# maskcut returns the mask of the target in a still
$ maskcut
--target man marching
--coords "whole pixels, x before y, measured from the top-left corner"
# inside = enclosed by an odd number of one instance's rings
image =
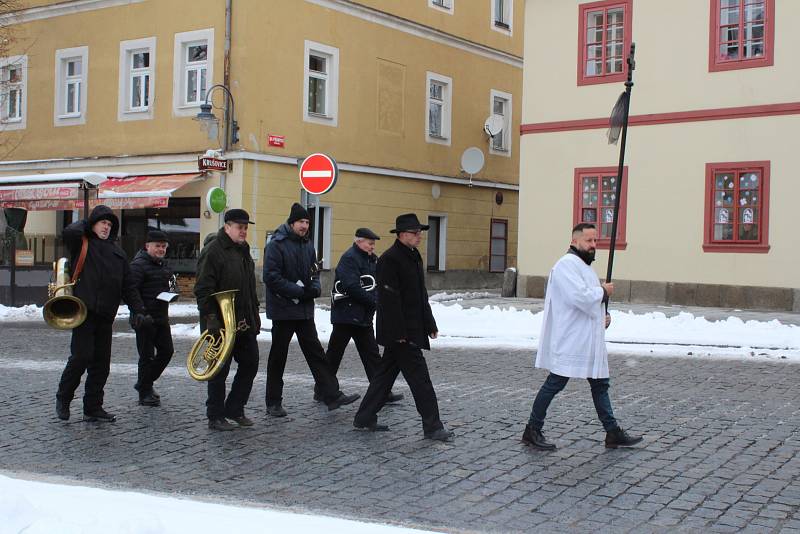
[[[221,329],[226,328],[219,314],[219,307],[212,294],[227,290],[236,290],[234,305],[237,333],[231,356],[216,375],[208,383],[207,415],[209,428],[218,431],[230,431],[237,427],[227,420],[234,420],[241,427],[253,426],[253,421],[245,415],[244,408],[249,398],[258,369],[259,357],[257,338],[260,328],[259,305],[255,285],[254,263],[247,240],[248,224],[255,224],[249,220],[249,215],[244,209],[230,209],[224,215],[224,225],[213,238],[207,241],[198,260],[198,272],[194,290],[200,315],[201,331],[206,329],[216,337]],[[238,366],[230,391],[226,397],[226,382],[232,358]]]
[[[282,404],[284,382],[283,377],[291,339],[295,335],[323,400],[331,411],[352,403],[361,395],[346,395],[340,391],[338,381],[325,360],[324,350],[319,340],[314,320],[314,299],[320,296],[321,289],[316,266],[316,253],[308,235],[310,216],[307,210],[298,203],[293,203],[286,223],[277,228],[266,248],[263,272],[263,279],[266,286],[266,314],[272,321],[272,341],[268,359],[266,399],[267,413],[274,417],[285,417],[287,413]]]
[[[547,410],[555,395],[563,389],[570,378],[586,378],[589,383],[596,412],[606,432],[605,446],[609,448],[628,447],[640,442],[643,438],[630,435],[619,426],[614,416],[608,392],[609,378],[607,351],[605,344],[605,329],[610,325],[610,316],[604,311],[604,304],[614,292],[613,283],[601,283],[590,265],[594,261],[597,241],[597,230],[593,224],[581,223],[573,227],[571,245],[568,251],[555,265],[549,275],[539,347],[535,363],[538,368],[548,369],[550,373],[536,396],[528,423],[522,437],[524,442],[540,450],[554,450],[557,446],[546,441],[542,432]]]
[[[421,418],[425,438],[442,441],[450,441],[453,433],[445,429],[439,415],[438,402],[422,350],[431,350],[428,338],[435,339],[438,335],[438,329],[432,313],[425,284],[422,258],[417,248],[421,241],[422,231],[430,229],[428,225],[422,225],[414,212],[397,216],[395,228],[390,231],[397,234],[396,243],[382,254],[377,263],[378,304],[377,309],[377,342],[385,347],[384,354],[377,372],[372,379],[354,420],[354,427],[374,431],[387,431],[388,427],[377,422],[377,414],[385,404],[398,374],[402,373],[411,390],[416,406]]]
[[[147,321],[144,306],[133,286],[128,262],[124,252],[116,243],[119,226],[119,219],[108,206],[98,205],[92,211],[88,219],[76,222],[63,229],[63,241],[70,255],[70,265],[79,270],[80,257],[84,259],[80,276],[73,290],[73,295],[83,301],[87,309],[87,316],[83,323],[72,330],[71,353],[61,377],[56,397],[56,412],[59,419],[68,420],[70,416],[70,405],[83,374],[87,374],[84,391],[83,410],[85,421],[113,422],[117,417],[103,409],[104,389],[110,371],[112,328],[121,299],[128,305],[134,323],[140,324]],[[82,251],[85,245],[85,257]]]
[[[148,232],[143,250],[139,251],[131,263],[131,277],[133,285],[143,302],[148,316],[153,319],[136,323],[134,315],[131,321],[136,333],[136,343],[139,356],[137,381],[134,387],[139,393],[139,405],[150,406],[160,406],[160,397],[153,387],[154,382],[160,377],[172,358],[174,352],[169,321],[169,302],[157,298],[163,292],[169,292],[172,270],[163,262],[168,246],[168,237],[163,231],[153,230]]]
[[[350,340],[354,340],[367,377],[371,381],[380,363],[380,352],[376,342],[373,327],[373,317],[376,309],[377,290],[367,291],[362,287],[361,278],[367,276],[375,278],[377,259],[374,253],[375,241],[381,238],[368,228],[358,228],[355,233],[354,244],[342,255],[336,268],[334,286],[338,286],[344,297],[331,302],[331,322],[333,326],[325,357],[334,375],[338,372],[346,348]],[[402,399],[404,395],[390,393],[387,402],[396,402]],[[322,400],[319,388],[315,387],[315,400]]]

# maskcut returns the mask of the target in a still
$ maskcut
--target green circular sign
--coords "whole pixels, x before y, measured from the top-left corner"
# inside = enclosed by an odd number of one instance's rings
[[[222,213],[227,206],[227,196],[224,190],[219,187],[213,187],[208,191],[206,201],[208,207],[215,213]]]

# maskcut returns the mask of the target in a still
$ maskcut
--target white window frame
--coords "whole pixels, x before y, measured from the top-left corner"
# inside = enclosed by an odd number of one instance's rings
[[[426,73],[425,98],[425,136],[426,142],[451,146],[451,141],[452,96],[453,92],[452,78],[429,71]],[[440,136],[430,135],[430,109],[432,102],[430,95],[430,89],[432,81],[443,85],[442,110],[442,122]]]
[[[56,50],[55,55],[55,77],[54,126],[68,126],[85,124],[87,113],[88,91],[89,50],[87,46],[78,47]],[[78,111],[67,113],[67,83],[71,84],[78,83]],[[67,76],[67,64],[74,59],[81,59],[81,74],[77,76]]]
[[[427,218],[434,217],[438,217],[440,220],[439,233],[439,254],[438,263],[439,267],[438,271],[433,272],[444,272],[446,269],[446,260],[447,252],[446,248],[447,240],[447,223],[448,217],[447,213],[431,212],[427,214]],[[427,253],[427,241],[426,243],[426,255]],[[426,259],[426,271],[427,269],[427,257]],[[429,235],[430,234],[426,234],[426,240]]]
[[[511,157],[513,139],[512,135],[513,115],[513,103],[512,94],[491,88],[489,102],[489,114],[494,115],[494,103],[496,98],[500,98],[506,101],[505,112],[503,116],[503,130],[500,134],[503,141],[503,149],[496,149],[494,143],[494,139],[490,137],[488,141],[489,150],[490,154],[507,157]]]
[[[491,13],[490,24],[490,29],[509,36],[513,35],[513,24],[514,0],[503,0],[504,4],[504,22],[508,25],[507,29],[496,25],[495,22],[498,21],[496,6],[496,0],[489,0]]]
[[[28,72],[26,55],[22,55],[4,58],[0,58],[0,72],[2,72],[2,86],[0,86],[0,125],[0,131],[18,130],[26,128],[27,113],[27,82]],[[4,78],[8,68],[12,66],[21,70],[22,81],[13,84]],[[17,92],[16,101],[16,105],[19,117],[9,118],[8,114],[10,94],[12,90]]]
[[[330,204],[320,203],[319,208],[321,212],[324,225],[322,236],[322,249],[321,253],[317,248],[318,238],[315,236],[312,244],[319,257],[322,256],[322,269],[331,269],[331,251],[332,249],[331,238],[333,234],[331,226],[333,220],[332,213],[333,209]],[[316,207],[317,198],[311,199],[311,195],[309,195],[309,204],[306,208],[310,210]],[[313,232],[314,224],[310,224],[310,232]]]
[[[339,49],[331,46],[311,41],[305,39],[303,60],[304,64],[303,75],[303,96],[301,100],[303,104],[303,121],[334,127],[338,126],[339,65]],[[309,81],[311,77],[326,80],[325,101],[325,114],[309,112]],[[326,58],[327,71],[324,76],[317,74],[309,69],[309,58],[310,54]]]
[[[454,11],[454,6],[455,0],[428,0],[429,7],[445,13],[451,14],[452,15]],[[439,5],[443,3],[445,5]]]
[[[176,33],[174,39],[173,66],[173,115],[180,117],[196,116],[200,106],[205,100],[205,96],[194,102],[189,102],[185,100],[188,71],[189,66],[186,61],[186,55],[189,46],[204,42],[207,46],[207,56],[204,62],[206,71],[206,91],[214,85],[214,28],[205,29],[186,32]],[[202,67],[198,62],[194,67]]]
[[[122,41],[120,43],[119,70],[118,115],[118,121],[145,120],[153,118],[153,108],[155,93],[155,83],[156,37]],[[149,76],[148,90],[149,94],[149,106],[138,108],[131,108],[132,87],[134,75],[139,76]],[[134,53],[148,52],[150,56],[150,63],[148,68],[134,70],[132,62]]]

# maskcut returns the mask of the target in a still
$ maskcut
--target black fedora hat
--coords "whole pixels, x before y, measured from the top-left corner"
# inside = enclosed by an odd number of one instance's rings
[[[168,236],[165,232],[158,230],[151,230],[147,233],[145,242],[169,242]]]
[[[224,222],[232,222],[242,224],[255,224],[250,218],[248,212],[243,209],[237,209],[231,209],[226,212],[224,216]]]
[[[392,233],[397,233],[418,230],[429,230],[430,226],[421,224],[416,214],[414,212],[397,216],[396,221],[395,228],[389,231]]]

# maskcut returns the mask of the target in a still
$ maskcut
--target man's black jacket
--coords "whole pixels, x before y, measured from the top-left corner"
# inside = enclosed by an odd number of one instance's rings
[[[260,328],[259,305],[255,285],[254,262],[250,254],[250,247],[246,242],[241,245],[234,243],[226,233],[224,227],[219,229],[215,238],[208,240],[198,259],[197,279],[194,288],[194,294],[197,300],[198,309],[204,326],[206,316],[212,313],[220,314],[216,298],[210,295],[221,291],[236,289],[234,306],[237,325],[243,318],[247,323],[248,327],[258,332]]]
[[[263,271],[263,280],[266,286],[266,316],[273,320],[309,320],[314,318],[314,297],[309,295],[309,290],[316,298],[321,292],[319,278],[313,270],[316,259],[316,255],[313,245],[307,236],[302,237],[298,235],[286,224],[282,224],[274,233],[270,241],[265,248],[265,255]],[[298,280],[302,282],[303,286],[297,285]],[[307,291],[303,288],[312,288]]]
[[[416,248],[409,248],[396,239],[393,246],[384,252],[378,260],[377,265],[378,300],[376,326],[376,336],[378,344],[386,346],[402,338],[424,349],[430,349],[428,334],[438,331],[430,306],[424,279],[423,262],[420,254]]]
[[[341,256],[335,272],[335,283],[339,281],[339,289],[349,297],[332,302],[331,317],[332,324],[346,324],[367,327],[371,327],[377,299],[377,291],[366,291],[361,287],[360,276],[365,275],[376,276],[377,262],[376,256],[363,251],[355,244]]]
[[[167,324],[169,320],[169,303],[156,298],[160,293],[169,291],[172,271],[161,259],[153,258],[144,250],[140,250],[134,258],[130,265],[132,284],[142,299],[147,314],[151,315],[157,323]]]
[[[144,313],[144,305],[138,293],[134,288],[126,255],[116,242],[119,226],[119,220],[107,206],[98,205],[91,212],[88,220],[80,220],[64,228],[62,236],[64,244],[69,252],[70,268],[74,269],[77,265],[82,245],[82,236],[88,237],[88,248],[83,268],[77,283],[73,288],[73,295],[83,301],[89,311],[93,312],[108,320],[115,319],[121,299],[127,304],[132,313]],[[103,218],[111,220],[112,226],[108,239],[100,239],[92,230],[93,225]]]

